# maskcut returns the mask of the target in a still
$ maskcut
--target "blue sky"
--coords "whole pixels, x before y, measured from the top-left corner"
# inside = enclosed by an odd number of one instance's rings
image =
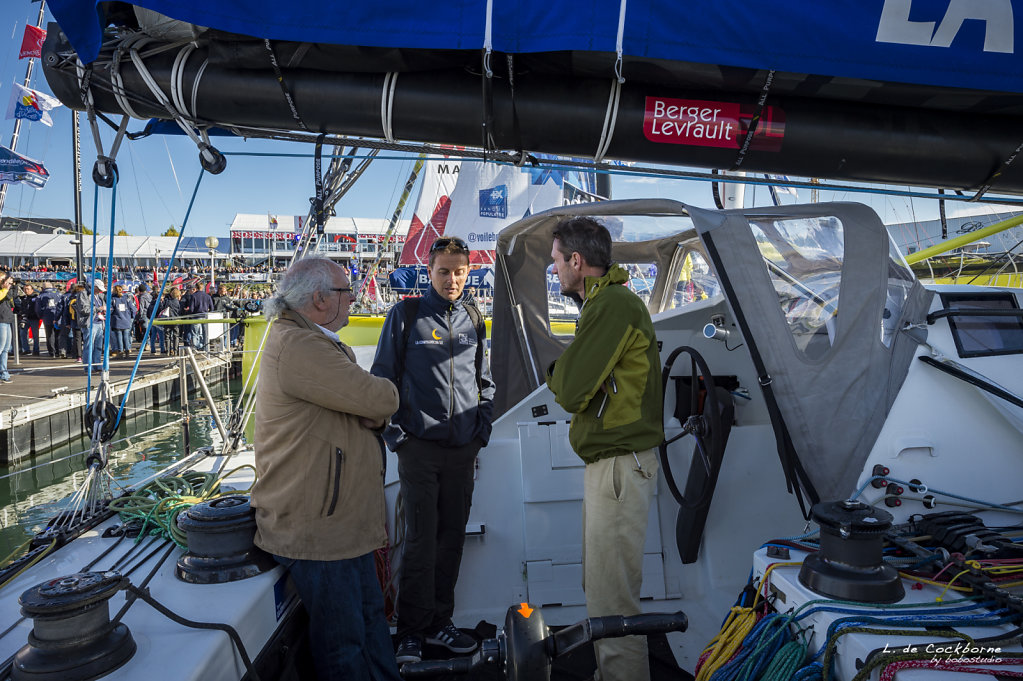
[[[172,224],[181,225],[199,172],[197,149],[185,136],[155,136],[123,144],[117,158],[120,176],[117,194],[116,225],[134,235],[159,235]],[[235,213],[306,214],[313,189],[312,158],[229,156],[227,170],[219,176],[204,176],[187,228],[189,235],[225,237]],[[38,191],[22,185],[9,185],[3,216],[69,218],[73,217],[71,112],[64,106],[52,111],[54,126],[24,122],[16,151],[43,163],[51,174],[47,187]],[[411,159],[375,160],[368,171],[336,208],[342,216],[390,218],[411,167]],[[18,60],[18,51],[26,22],[34,24],[39,5],[28,0],[3,0],[0,4],[0,32],[5,46],[0,51],[0,110],[6,111],[12,82],[22,83],[28,60]],[[664,197],[712,208],[713,204],[709,182],[614,177],[612,190],[615,198]],[[820,200],[856,200],[871,205],[887,223],[937,218],[936,201],[843,192],[821,192]],[[214,144],[224,152],[312,154],[312,145],[214,137]],[[79,115],[82,125],[83,193],[83,222],[92,227],[94,188],[90,172],[97,153],[83,113]],[[110,190],[100,190],[99,221],[101,234],[110,228]],[[9,146],[14,120],[0,120],[0,145]],[[50,92],[38,62],[30,86],[45,92]],[[753,189],[756,206],[770,204],[767,188]],[[103,124],[104,148],[109,148],[112,132]],[[132,120],[128,130],[139,130],[145,123]],[[808,190],[799,190],[799,201],[809,201]],[[411,204],[403,217],[411,217]],[[958,208],[950,204],[949,213]]]

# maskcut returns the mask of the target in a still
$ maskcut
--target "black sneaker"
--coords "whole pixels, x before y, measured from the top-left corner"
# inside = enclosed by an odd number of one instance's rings
[[[417,663],[422,661],[422,641],[419,636],[410,635],[403,638],[398,647],[396,654],[396,662],[400,665],[407,663]]]
[[[443,646],[452,652],[461,654],[473,652],[477,646],[477,642],[475,639],[461,631],[450,622],[434,633],[426,637],[426,643],[433,645]]]

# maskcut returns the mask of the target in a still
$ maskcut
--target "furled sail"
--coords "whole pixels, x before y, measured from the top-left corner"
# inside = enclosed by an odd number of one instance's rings
[[[217,124],[251,134],[268,130],[296,130],[607,159],[1014,193],[1023,192],[1023,163],[1013,163],[1023,137],[1023,72],[1013,36],[1023,0],[928,3],[900,0],[831,4],[796,2],[767,4],[746,0],[713,3],[600,1],[579,6],[529,0],[427,4],[328,1],[144,0],[137,4],[194,25],[185,38],[145,36],[134,14],[110,14],[125,5],[87,0],[54,0],[51,7],[64,31],[50,31],[45,48],[46,73],[53,92],[67,105],[83,109],[82,86],[86,80],[97,110],[141,117],[181,117],[201,126]],[[75,68],[79,56],[91,70]]]

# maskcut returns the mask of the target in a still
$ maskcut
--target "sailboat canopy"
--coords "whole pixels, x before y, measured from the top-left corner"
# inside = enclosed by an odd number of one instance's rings
[[[1012,0],[925,2],[921,0],[864,0],[860,2],[827,3],[800,1],[766,3],[755,0],[721,0],[713,3],[671,0],[597,0],[585,3],[553,3],[543,0],[458,0],[436,3],[389,0],[366,2],[343,0],[141,0],[135,4],[193,24],[239,34],[306,43],[437,50],[480,50],[488,46],[503,53],[603,52],[643,58],[897,82],[1023,93],[1023,74],[1014,22],[1023,20],[1023,2]],[[102,0],[51,0],[51,9],[85,63],[99,55],[104,24]]]

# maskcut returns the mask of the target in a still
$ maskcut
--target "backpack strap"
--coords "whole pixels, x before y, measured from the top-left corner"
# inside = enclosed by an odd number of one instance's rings
[[[482,314],[478,308],[474,303],[463,300],[463,306],[470,318],[475,329],[477,337],[475,361],[476,376],[476,380],[479,391],[482,393],[482,372],[483,364],[484,346],[486,339],[486,328]]]
[[[403,299],[402,303],[404,318],[404,322],[402,336],[402,343],[399,352],[402,373],[404,373],[405,362],[405,358],[411,330],[417,320],[421,297],[411,297]]]

